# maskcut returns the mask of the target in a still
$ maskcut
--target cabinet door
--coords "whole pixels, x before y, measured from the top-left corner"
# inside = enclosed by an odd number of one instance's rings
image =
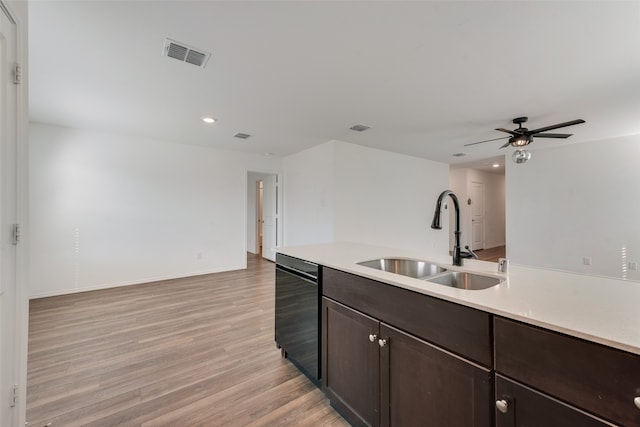
[[[379,325],[378,321],[354,310],[323,297],[322,307],[323,311],[322,324],[323,328],[323,389],[333,404],[353,425],[372,426],[379,426],[379,355],[377,338]]]
[[[380,334],[385,343],[381,350],[381,425],[386,426],[438,426],[483,427],[492,425],[493,402],[492,395],[492,377],[490,371],[387,325],[382,323],[380,327]]]
[[[496,380],[496,409],[496,422],[496,427],[519,427],[534,426],[557,427],[577,426],[584,427],[594,427],[613,426],[587,414],[543,394],[497,375]]]

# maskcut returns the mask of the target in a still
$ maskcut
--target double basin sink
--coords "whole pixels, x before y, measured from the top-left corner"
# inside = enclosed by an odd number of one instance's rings
[[[413,278],[422,279],[427,281],[445,286],[468,290],[477,290],[486,289],[498,285],[503,281],[499,278],[472,273],[455,271],[450,271],[438,265],[424,261],[412,259],[396,258],[382,258],[358,263],[360,265]]]

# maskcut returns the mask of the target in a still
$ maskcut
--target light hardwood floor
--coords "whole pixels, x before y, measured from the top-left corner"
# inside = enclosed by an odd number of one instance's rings
[[[286,360],[282,359],[274,341],[274,264],[250,254],[247,269],[229,272],[32,300],[30,306],[27,412],[28,426],[137,426],[344,426],[348,425],[329,405],[321,392]]]
[[[492,248],[480,250],[475,251],[479,259],[487,261],[498,262],[499,258],[504,258],[506,255],[506,246],[502,245],[504,246],[500,246]]]

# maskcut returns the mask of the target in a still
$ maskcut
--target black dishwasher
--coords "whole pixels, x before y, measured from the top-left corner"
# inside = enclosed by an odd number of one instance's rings
[[[275,323],[275,339],[277,346],[281,348],[283,357],[287,357],[295,365],[310,379],[318,386],[321,378],[320,359],[320,341],[319,337],[321,292],[319,279],[320,267],[316,264],[286,255],[277,253],[276,258]]]

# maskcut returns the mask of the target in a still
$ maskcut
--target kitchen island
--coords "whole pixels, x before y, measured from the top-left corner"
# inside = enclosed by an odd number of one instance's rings
[[[279,249],[282,253],[322,265],[324,273],[323,295],[323,388],[335,406],[355,425],[413,425],[407,412],[414,412],[449,425],[460,425],[473,419],[473,425],[640,425],[640,311],[636,309],[640,296],[640,283],[513,265],[506,274],[498,273],[496,263],[465,259],[464,267],[454,267],[449,256],[350,243],[332,243]],[[356,263],[379,258],[409,258],[427,260],[452,271],[465,271],[499,277],[505,281],[485,290],[462,290],[362,266]],[[359,377],[349,378],[349,369],[338,371],[346,366],[359,367],[363,356],[371,372],[354,370]],[[423,400],[415,400],[415,407],[399,405],[408,401],[403,389],[411,396],[425,392]],[[360,329],[364,335],[362,344],[353,336],[342,336],[340,331]],[[409,307],[417,300],[425,313],[441,313],[437,316],[419,318],[419,309]],[[466,419],[463,408],[442,410],[448,401],[467,405]],[[379,390],[360,402],[362,391],[380,384]],[[477,345],[459,345],[477,339]],[[415,364],[415,370],[398,370]],[[368,349],[366,340],[377,345]]]

